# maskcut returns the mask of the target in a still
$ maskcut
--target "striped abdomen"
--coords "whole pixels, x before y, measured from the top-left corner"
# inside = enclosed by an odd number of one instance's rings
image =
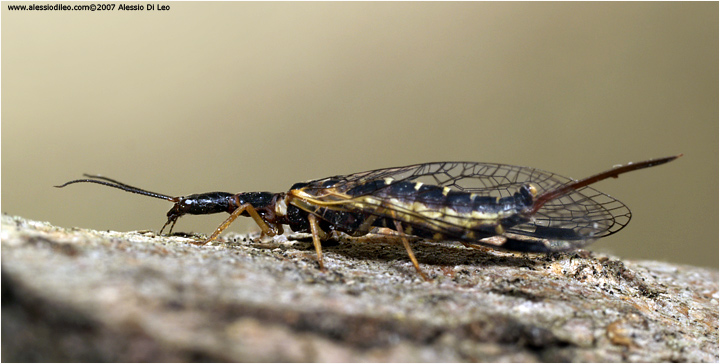
[[[289,193],[304,199],[292,203],[304,210],[316,215],[329,224],[332,229],[358,236],[366,234],[374,227],[387,227],[395,230],[395,220],[400,222],[406,234],[439,240],[449,238],[471,241],[502,234],[506,228],[528,221],[520,213],[532,205],[535,191],[531,185],[524,185],[512,196],[500,198],[453,190],[445,187],[405,181],[398,182],[388,179],[371,181],[340,191],[334,187],[334,181],[330,179],[323,181],[320,188],[305,190],[301,187]]]

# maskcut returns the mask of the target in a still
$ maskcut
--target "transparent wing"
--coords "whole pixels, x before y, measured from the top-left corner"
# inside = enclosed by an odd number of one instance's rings
[[[383,191],[394,184],[405,182],[420,182],[478,195],[502,198],[514,195],[524,185],[531,184],[537,189],[538,195],[561,188],[575,180],[535,168],[489,163],[459,162],[437,162],[376,170],[326,178],[309,182],[302,190],[323,200],[341,209],[343,193],[359,186],[373,186],[371,182],[380,180],[392,182],[383,184],[376,184],[377,188],[363,188],[363,196],[386,196]],[[514,241],[533,243],[541,242],[544,247],[543,251],[565,250],[585,245],[597,238],[613,234],[627,225],[631,217],[629,209],[621,202],[590,187],[585,186],[568,192],[546,203],[534,213],[528,222],[509,227],[503,236]],[[432,214],[418,211],[412,219],[419,228],[432,229],[447,236],[461,238],[458,233],[468,224],[447,219],[443,216],[432,218]],[[363,208],[353,207],[354,212],[378,214],[388,218],[391,213],[402,214],[413,214],[407,207],[382,198],[364,200]],[[453,206],[427,206],[440,210]],[[466,219],[473,220],[472,215],[467,215]],[[525,250],[521,247],[510,250]],[[493,243],[485,245],[498,246]]]

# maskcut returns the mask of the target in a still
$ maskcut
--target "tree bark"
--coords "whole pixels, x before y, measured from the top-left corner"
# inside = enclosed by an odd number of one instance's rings
[[[402,245],[393,237],[342,238],[333,246],[323,247],[326,271],[319,271],[312,243],[306,236],[287,235],[259,240],[257,234],[225,236],[221,241],[202,246],[190,244],[197,237],[159,236],[151,232],[118,232],[63,228],[18,217],[2,215],[2,361],[266,361],[270,362],[363,361],[670,361],[718,362],[718,276],[717,271],[650,261],[629,261],[585,251],[548,255],[533,255],[467,248],[452,242],[413,242],[412,247],[430,282],[423,281],[412,265]]]

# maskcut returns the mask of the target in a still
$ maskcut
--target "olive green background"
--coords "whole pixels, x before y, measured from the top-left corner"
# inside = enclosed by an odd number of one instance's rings
[[[231,3],[160,2],[169,11],[9,11],[4,1],[2,12],[2,211],[63,226],[119,230],[160,229],[170,203],[95,185],[74,185],[61,190],[51,187],[87,173],[102,174],[149,190],[172,195],[217,191],[284,191],[295,182],[332,175],[431,161],[463,160],[532,166],[574,178],[582,178],[618,164],[682,153],[686,156],[669,164],[628,174],[594,186],[626,203],[634,213],[631,224],[621,232],[597,242],[589,248],[635,259],[650,259],[718,267],[718,3]],[[226,216],[182,217],[175,230],[211,233]],[[232,225],[234,231],[253,229],[251,220]]]

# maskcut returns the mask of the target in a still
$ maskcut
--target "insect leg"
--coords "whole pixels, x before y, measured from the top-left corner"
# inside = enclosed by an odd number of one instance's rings
[[[308,214],[308,220],[310,224],[311,234],[312,234],[313,242],[317,254],[320,270],[324,271],[323,259],[321,245],[320,239],[325,237],[325,233],[320,229],[317,218],[314,214]]]
[[[394,222],[397,230],[411,260],[414,266],[417,271],[425,281],[431,281],[423,272],[419,266],[419,264],[410,246],[403,229],[401,224],[397,219]]]
[[[255,209],[250,203],[245,203],[247,204],[240,205],[215,231],[209,238],[198,244],[200,245],[204,245],[212,241],[234,221],[238,216],[247,211],[248,213],[260,228],[263,234],[270,236],[274,236],[277,232],[276,229],[270,227],[267,222],[262,219]]]

